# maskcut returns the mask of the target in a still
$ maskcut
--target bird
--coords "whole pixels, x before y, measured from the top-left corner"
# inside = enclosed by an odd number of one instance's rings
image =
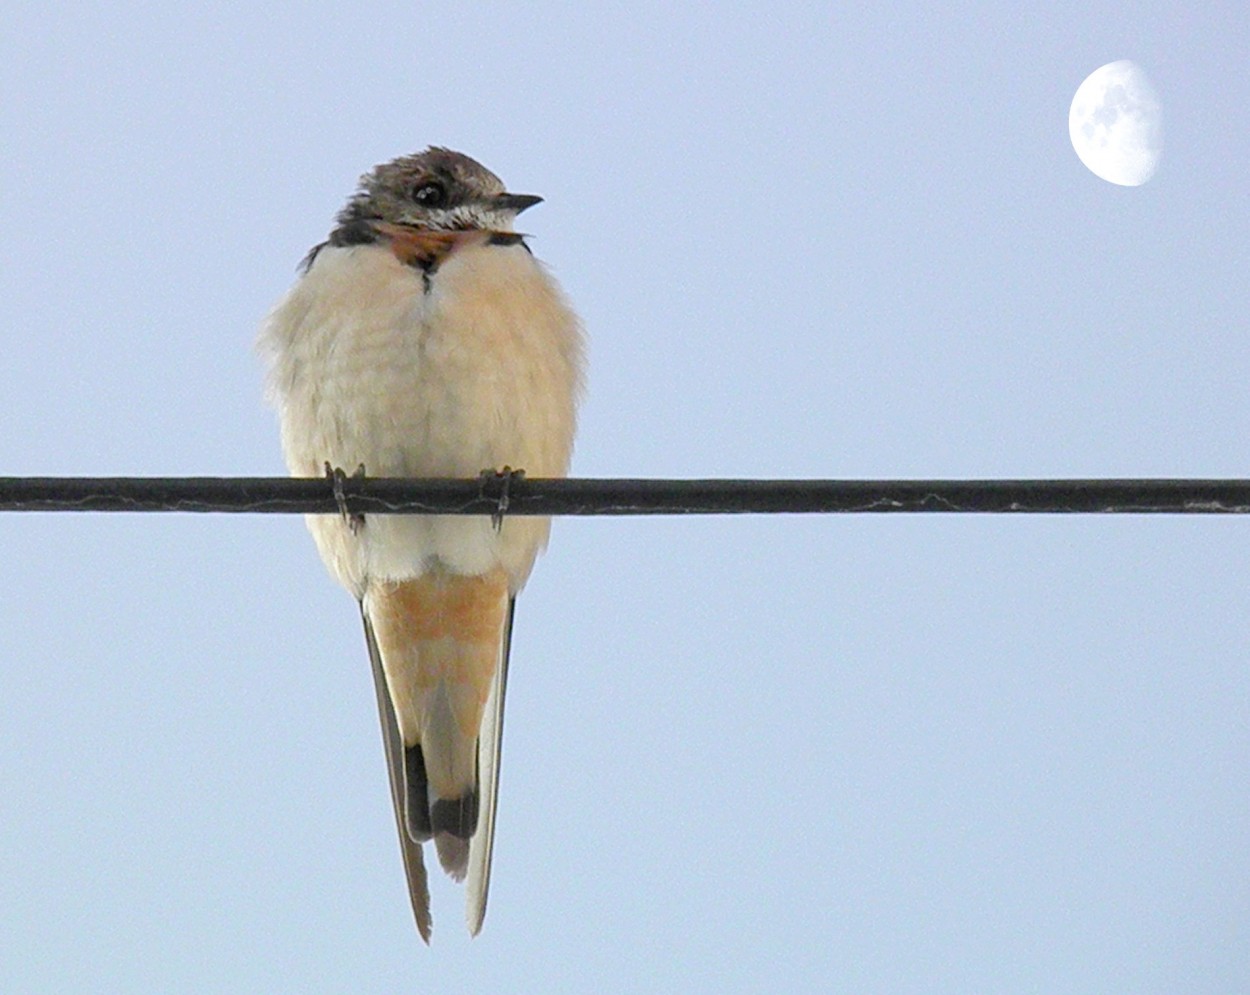
[[[446,477],[489,475],[567,476],[584,378],[585,346],[582,324],[559,285],[514,227],[515,217],[543,198],[510,192],[496,175],[464,153],[433,146],[378,165],[362,177],[325,240],[307,252],[296,281],[263,322],[257,344],[267,363],[267,393],[278,414],[283,454],[292,476]],[[516,598],[547,542],[551,520],[539,517],[351,515],[307,515],[306,522],[329,573],[357,599],[373,676],[400,846],[416,927],[428,945],[433,927],[423,845],[432,840],[438,861],[452,879],[466,882],[466,920],[470,935],[478,935],[485,917],[495,827],[504,703]]]

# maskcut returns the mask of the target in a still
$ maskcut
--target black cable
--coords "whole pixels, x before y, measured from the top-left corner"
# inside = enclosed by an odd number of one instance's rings
[[[1250,480],[1174,479],[1009,480],[720,480],[476,478],[467,480],[342,477],[340,496],[329,478],[0,478],[0,511],[98,511],[276,513],[340,513],[344,505],[353,514],[401,513],[498,514],[506,489],[506,515],[673,515],[684,514],[941,512],[945,513],[1230,514],[1250,512]]]

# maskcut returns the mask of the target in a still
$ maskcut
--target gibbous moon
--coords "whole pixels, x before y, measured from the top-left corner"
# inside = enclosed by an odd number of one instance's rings
[[[1120,185],[1137,186],[1147,182],[1155,172],[1162,154],[1163,136],[1161,107],[1155,92],[1143,70],[1133,61],[1121,60],[1103,66],[1091,73],[1077,89],[1069,112],[1069,129],[1072,145],[1084,165],[1101,178]]]

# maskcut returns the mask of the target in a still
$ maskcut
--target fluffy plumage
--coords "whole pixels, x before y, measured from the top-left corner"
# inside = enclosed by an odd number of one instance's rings
[[[271,397],[279,412],[284,453],[292,475],[321,476],[326,464],[351,471],[362,464],[371,476],[468,476],[507,466],[539,478],[567,473],[582,375],[583,345],[579,322],[556,284],[511,227],[514,216],[540,199],[508,193],[499,179],[471,158],[442,148],[384,163],[364,177],[327,240],[308,253],[301,277],[264,323],[260,343],[269,360]],[[376,685],[396,818],[416,923],[428,941],[431,919],[421,843],[433,837],[442,866],[456,879],[468,877],[467,915],[471,932],[480,930],[488,890],[507,663],[514,601],[547,539],[549,520],[529,517],[506,519],[499,530],[486,517],[368,516],[362,525],[324,514],[307,521],[328,570],[360,601]]]

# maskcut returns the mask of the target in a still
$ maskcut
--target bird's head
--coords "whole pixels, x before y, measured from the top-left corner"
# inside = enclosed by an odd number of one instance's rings
[[[420,153],[402,157],[380,165],[361,178],[359,189],[339,216],[339,224],[366,221],[378,221],[421,229],[445,231],[480,230],[511,231],[515,215],[542,201],[540,196],[508,193],[501,180],[472,158],[446,148],[432,147]]]

